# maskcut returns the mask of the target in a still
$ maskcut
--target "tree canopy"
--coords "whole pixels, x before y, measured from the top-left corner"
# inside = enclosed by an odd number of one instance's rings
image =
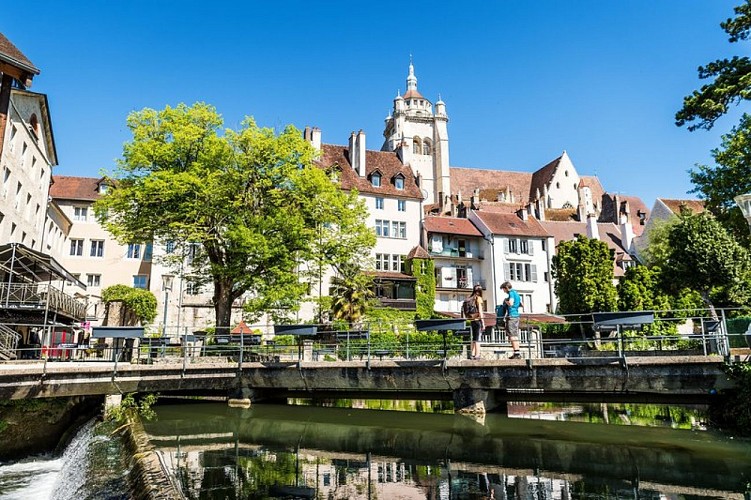
[[[609,248],[605,242],[596,239],[592,239],[579,235],[576,240],[559,242],[557,253],[552,260],[552,274],[555,279],[555,291],[559,301],[558,309],[561,314],[576,314],[615,310],[617,303],[616,289],[614,285],[613,261]]]
[[[355,192],[344,193],[324,170],[314,165],[316,152],[291,125],[278,134],[272,129],[259,127],[252,118],[245,118],[238,130],[222,129],[223,120],[213,106],[202,103],[157,109],[147,108],[130,114],[126,122],[133,136],[126,144],[114,175],[112,188],[94,204],[97,218],[120,242],[171,241],[177,255],[190,255],[190,273],[213,283],[213,297],[217,326],[229,326],[232,302],[247,293],[250,314],[257,318],[264,312],[283,315],[295,310],[308,287],[300,273],[301,263],[322,259],[327,264],[350,260],[372,242],[371,232],[364,223],[366,209]],[[340,241],[322,250],[315,243]]]
[[[735,206],[734,197],[740,194],[751,192],[751,148],[749,141],[751,129],[751,117],[744,114],[739,123],[730,133],[723,136],[721,147],[711,152],[716,165],[697,165],[689,174],[695,187],[691,192],[698,193],[706,202],[706,206],[726,228],[732,231],[735,237],[751,243],[747,225],[739,209]],[[710,81],[684,98],[683,106],[676,114],[676,125],[686,127],[691,131],[699,129],[711,129],[719,118],[728,112],[730,107],[751,99],[751,58],[744,56],[716,60],[698,68],[699,78]],[[751,0],[747,0],[735,9],[735,16],[720,24],[729,37],[730,43],[747,42],[751,33]]]
[[[730,306],[743,304],[749,299],[748,286],[751,267],[748,251],[743,247],[708,213],[692,214],[687,212],[680,215],[680,221],[671,226],[668,238],[670,250],[664,271],[665,277],[664,283],[678,292],[683,288],[689,288],[699,293],[707,307],[714,313],[714,305]]]

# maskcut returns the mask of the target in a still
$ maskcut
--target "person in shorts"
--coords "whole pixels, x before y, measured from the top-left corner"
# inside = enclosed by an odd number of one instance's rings
[[[519,307],[523,308],[519,294],[513,288],[510,282],[506,281],[500,287],[507,295],[503,302],[503,309],[505,313],[504,319],[506,332],[513,349],[513,353],[510,359],[521,359],[521,355],[519,347],[519,332],[520,318]]]

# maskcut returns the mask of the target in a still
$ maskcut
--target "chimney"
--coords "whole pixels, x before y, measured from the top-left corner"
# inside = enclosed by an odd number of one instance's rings
[[[366,138],[365,134],[362,129],[358,131],[356,138],[355,143],[357,159],[357,170],[360,177],[366,177]]]
[[[546,221],[545,214],[545,209],[543,201],[539,199],[535,202],[537,206],[537,216],[538,220],[542,221]]]
[[[317,150],[321,151],[321,145],[322,133],[320,127],[313,127],[311,134],[311,142],[313,147]]]
[[[618,194],[615,194],[613,198],[614,208],[614,218],[613,222],[617,224],[620,224],[620,211],[621,209],[620,198]]]
[[[356,172],[359,172],[357,164],[358,158],[356,148],[356,136],[354,131],[352,131],[349,140],[349,160],[352,167]]]
[[[632,248],[634,237],[633,227],[627,217],[620,225],[621,237],[622,246],[627,252],[632,253]]]
[[[596,218],[593,214],[588,214],[586,221],[586,225],[587,237],[591,239],[600,239],[599,234]]]

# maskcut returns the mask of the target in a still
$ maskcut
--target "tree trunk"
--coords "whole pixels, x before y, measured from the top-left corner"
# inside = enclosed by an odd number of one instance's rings
[[[713,305],[709,297],[709,291],[701,291],[700,294],[704,302],[708,308],[711,316],[713,320],[718,321],[720,320]]]
[[[214,279],[214,302],[215,314],[217,333],[228,334],[231,323],[232,303],[234,299],[232,295],[232,282],[229,280],[224,280]]]

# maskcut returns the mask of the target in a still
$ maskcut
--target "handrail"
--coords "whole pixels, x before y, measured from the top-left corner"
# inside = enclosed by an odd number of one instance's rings
[[[42,309],[48,304],[51,310],[61,312],[79,320],[85,319],[86,309],[86,304],[46,283],[24,284],[9,284],[3,282],[0,286],[0,308],[11,307],[16,308],[20,307],[25,308]]]

